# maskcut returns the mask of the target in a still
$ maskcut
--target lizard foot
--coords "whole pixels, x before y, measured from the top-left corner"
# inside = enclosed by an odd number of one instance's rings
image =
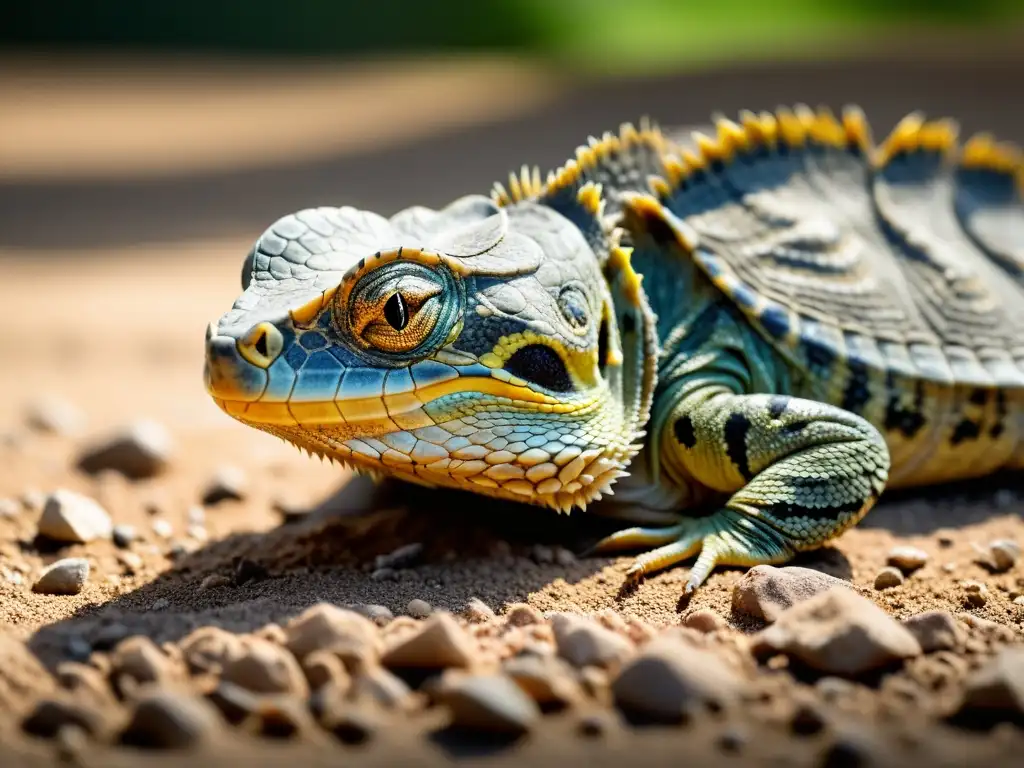
[[[659,528],[635,527],[616,532],[597,543],[591,551],[601,554],[647,546],[656,548],[638,556],[626,573],[627,582],[636,583],[648,575],[667,568],[699,553],[685,588],[687,595],[703,584],[716,565],[752,566],[760,564],[777,564],[789,560],[795,552],[785,535],[757,519],[726,507],[707,517],[687,519],[676,525]]]

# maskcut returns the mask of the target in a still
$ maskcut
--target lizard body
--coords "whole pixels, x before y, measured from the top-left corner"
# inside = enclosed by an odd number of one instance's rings
[[[1024,166],[1018,149],[981,134],[959,146],[954,123],[910,115],[877,147],[859,110],[841,115],[800,107],[718,121],[715,139],[697,134],[690,149],[646,124],[593,140],[546,180],[528,167],[487,196],[469,195],[439,211],[410,208],[389,218],[347,207],[306,210],[277,221],[259,238],[243,268],[243,294],[207,332],[206,387],[228,415],[320,454],[368,471],[571,511],[589,506],[637,524],[603,540],[600,550],[650,547],[629,570],[634,579],[698,554],[686,589],[697,588],[717,564],[778,563],[836,537],[866,514],[884,489],[980,476],[1024,464]]]

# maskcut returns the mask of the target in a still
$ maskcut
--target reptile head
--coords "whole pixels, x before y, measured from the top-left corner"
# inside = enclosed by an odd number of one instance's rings
[[[422,483],[461,488],[493,496],[528,501],[566,511],[600,496],[626,469],[647,418],[653,383],[653,321],[625,250],[589,241],[578,226],[553,207],[524,201],[502,207],[484,196],[471,196],[438,211],[412,207],[390,219],[348,207],[305,210],[278,220],[258,239],[243,268],[243,292],[229,312],[209,326],[206,343],[205,386],[218,405],[232,417],[332,460]]]

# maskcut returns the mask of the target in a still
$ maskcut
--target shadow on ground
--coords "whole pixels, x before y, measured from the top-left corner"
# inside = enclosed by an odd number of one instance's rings
[[[428,490],[390,480],[376,487],[367,478],[356,478],[297,519],[264,533],[237,533],[183,556],[152,582],[102,605],[90,606],[72,617],[40,629],[29,642],[35,653],[50,666],[75,655],[75,648],[110,646],[126,634],[148,634],[159,642],[178,640],[199,626],[215,625],[236,633],[252,632],[269,623],[282,624],[316,602],[384,606],[397,615],[416,597],[442,608],[459,612],[474,596],[495,607],[524,600],[562,578],[570,585],[593,576],[614,560],[597,556],[559,561],[536,557],[537,544],[583,553],[597,540],[623,523],[591,515],[563,516],[529,506],[486,499],[468,493]],[[860,525],[888,529],[898,535],[920,535],[976,523],[1007,513],[1006,506],[1024,494],[1021,477],[1004,477],[888,495]],[[850,580],[851,568],[839,545],[799,555],[792,563]],[[423,546],[414,567],[385,578],[373,574],[375,558],[412,542]],[[204,587],[212,576],[221,583]]]

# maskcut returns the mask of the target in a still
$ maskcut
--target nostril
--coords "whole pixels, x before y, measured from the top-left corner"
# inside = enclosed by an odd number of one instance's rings
[[[242,338],[238,340],[238,350],[247,361],[260,368],[268,368],[283,351],[284,342],[281,332],[272,324],[268,322],[263,322],[254,327]]]
[[[260,328],[258,332],[256,340],[253,346],[258,354],[264,357],[269,357],[267,335],[264,329]]]

